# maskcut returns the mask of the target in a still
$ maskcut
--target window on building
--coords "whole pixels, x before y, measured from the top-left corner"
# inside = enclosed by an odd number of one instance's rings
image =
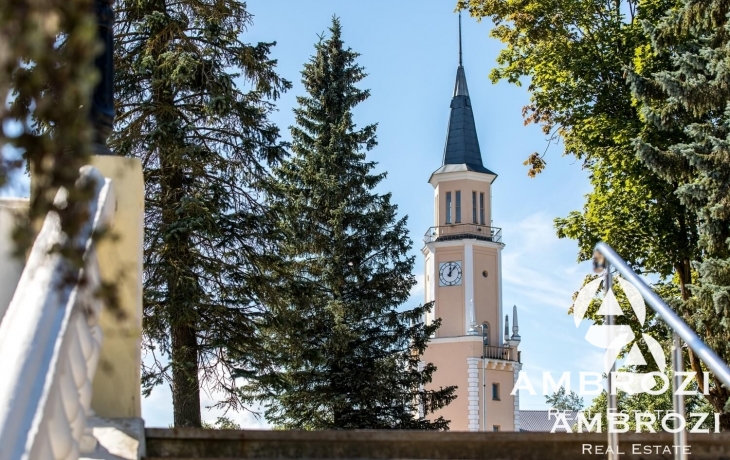
[[[457,223],[461,223],[461,194],[460,190],[455,192],[456,206],[456,213],[455,222]]]
[[[478,223],[477,216],[477,192],[473,191],[472,194],[472,221],[475,225],[476,224]]]
[[[452,201],[451,192],[446,192],[446,217],[445,222],[448,224],[452,223],[451,222],[451,215]]]
[[[500,400],[499,393],[499,383],[493,383],[492,386],[492,399],[495,400]]]
[[[484,192],[480,193],[480,224],[483,225],[485,224],[484,205]]]
[[[498,425],[493,425],[493,431],[496,432],[500,431],[500,426]]]

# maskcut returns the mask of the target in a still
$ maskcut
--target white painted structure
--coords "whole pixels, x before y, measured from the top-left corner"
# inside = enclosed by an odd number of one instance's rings
[[[98,319],[103,304],[95,293],[101,283],[92,234],[108,226],[113,218],[115,201],[112,184],[93,168],[87,166],[82,169],[81,181],[94,181],[94,198],[87,203],[90,218],[80,230],[76,243],[84,250],[84,265],[82,269],[74,268],[59,254],[53,251],[54,246],[62,242],[59,217],[56,213],[48,213],[33,246],[12,300],[0,326],[0,369],[4,370],[0,383],[0,459],[78,459],[81,450],[94,450],[93,438],[86,430],[86,420],[90,415],[91,385],[99,355],[101,336]],[[64,202],[67,191],[62,189],[57,194],[56,203]],[[69,275],[79,280],[67,281]]]
[[[0,284],[0,460],[73,459],[138,459],[144,455],[144,426],[139,414],[139,359],[128,365],[139,352],[141,325],[141,261],[142,254],[141,225],[143,214],[143,191],[141,166],[137,160],[113,157],[91,159],[96,166],[82,167],[78,186],[92,185],[93,197],[87,204],[88,217],[74,241],[83,254],[83,267],[75,267],[53,250],[63,240],[58,214],[50,213],[46,216],[26,260],[9,258],[13,248],[10,232],[18,218],[27,218],[27,200],[0,200],[0,249],[3,259],[2,273],[8,275]],[[102,284],[116,283],[119,308],[126,313],[125,319],[112,321],[99,293]],[[118,275],[119,253],[125,253],[124,261],[133,261],[130,275],[123,279]],[[94,236],[97,232],[112,229],[115,218],[126,220],[113,228],[115,238],[106,238],[97,243]],[[108,373],[119,382],[95,393],[94,388],[109,377]],[[63,188],[56,194],[56,203],[62,205],[68,193]],[[110,370],[96,372],[99,363],[111,362]],[[109,343],[101,345],[105,334]],[[105,418],[97,417],[92,407]],[[124,233],[117,238],[116,231]]]

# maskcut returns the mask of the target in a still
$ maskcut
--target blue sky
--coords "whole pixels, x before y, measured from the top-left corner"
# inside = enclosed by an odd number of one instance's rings
[[[357,108],[355,121],[360,126],[377,121],[379,145],[369,155],[378,165],[377,170],[389,173],[379,190],[392,192],[401,214],[407,216],[417,262],[415,273],[422,282],[423,261],[420,249],[424,232],[433,223],[432,188],[427,182],[429,175],[440,166],[458,57],[457,19],[453,1],[248,0],[248,8],[254,15],[254,24],[245,35],[246,42],[277,41],[272,55],[279,61],[279,73],[294,83],[294,88],[278,101],[279,112],[273,117],[287,139],[296,95],[304,94],[299,75],[303,64],[311,57],[318,34],[326,32],[334,13],[341,18],[345,43],[360,54],[359,62],[370,74],[360,85],[371,90],[373,96]],[[578,289],[590,266],[576,263],[576,242],[556,238],[551,221],[583,206],[583,196],[590,190],[586,173],[573,158],[562,156],[562,146],[552,146],[547,155],[547,170],[536,179],[529,179],[523,161],[530,153],[546,149],[546,138],[537,126],[524,126],[520,110],[528,101],[527,89],[504,83],[493,85],[487,77],[502,44],[488,36],[491,24],[463,16],[464,63],[485,166],[499,174],[493,188],[493,226],[503,228],[503,300],[506,312],[518,305],[524,367],[539,393],[542,371],[551,371],[556,378],[564,371],[601,371],[602,351],[584,342],[586,323],[578,330],[567,313],[572,293]],[[168,426],[172,419],[170,389],[160,387],[142,404],[147,426]],[[546,409],[543,396],[531,396],[521,392],[522,409]],[[247,414],[227,414],[246,427],[266,427],[265,423]],[[423,286],[421,282],[412,295],[413,304],[423,301]],[[214,421],[219,411],[203,410],[204,419]],[[208,405],[214,395],[206,395]]]
[[[326,0],[248,0],[248,10],[255,15],[253,26],[243,35],[246,42],[277,41],[272,56],[279,60],[279,72],[295,86],[277,102],[279,110],[273,117],[287,140],[297,96],[303,94],[299,71],[313,53],[318,34],[325,33],[334,14],[341,18],[345,43],[360,54],[359,62],[369,74],[360,87],[371,89],[372,97],[356,109],[355,120],[358,126],[378,122],[378,146],[368,155],[378,163],[377,170],[389,173],[378,191],[390,191],[401,215],[407,215],[416,263],[415,272],[419,280],[410,302],[414,305],[423,301],[423,259],[420,251],[423,235],[433,220],[433,189],[426,181],[441,162],[458,59],[457,15],[453,11],[455,1],[379,0],[360,1]],[[520,109],[529,102],[526,89],[502,82],[494,86],[487,77],[502,44],[488,36],[491,24],[463,17],[464,63],[485,166],[500,175],[493,186],[493,225],[503,229],[503,300],[506,313],[518,305],[523,367],[540,393],[542,371],[550,371],[556,378],[565,371],[601,371],[603,352],[584,341],[586,323],[577,330],[567,313],[572,293],[578,289],[590,266],[575,263],[577,247],[574,241],[557,240],[551,221],[583,206],[583,196],[590,190],[586,173],[573,158],[562,156],[562,146],[551,146],[547,155],[547,170],[535,179],[529,179],[523,161],[531,152],[545,150],[548,143],[537,125],[524,126]],[[172,425],[172,406],[169,388],[161,385],[142,404],[147,427]],[[521,393],[522,409],[545,409],[544,396]],[[245,427],[267,427],[264,421],[255,419],[250,413],[227,414]],[[3,195],[27,194],[27,181],[21,181],[15,189],[3,191]],[[203,409],[203,418],[213,422],[221,411]],[[205,393],[203,406],[211,405],[215,395]]]

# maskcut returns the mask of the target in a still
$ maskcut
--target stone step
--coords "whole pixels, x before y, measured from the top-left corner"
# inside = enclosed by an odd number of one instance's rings
[[[491,432],[483,433],[404,431],[279,431],[176,429],[146,429],[146,460],[253,459],[471,459],[498,460],[527,460],[576,459],[587,460],[607,458],[605,434],[537,433]],[[647,434],[628,433],[619,436],[621,459],[672,459],[673,436],[669,433]],[[690,460],[730,460],[730,433],[715,434],[688,434]]]

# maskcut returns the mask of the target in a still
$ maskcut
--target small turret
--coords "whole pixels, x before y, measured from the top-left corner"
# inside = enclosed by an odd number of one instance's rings
[[[510,339],[512,341],[518,342],[522,340],[519,334],[517,311],[516,305],[514,305],[513,308],[513,320],[512,335]]]
[[[476,323],[475,314],[474,302],[472,298],[470,301],[470,313],[471,319],[470,324],[471,324],[469,329],[467,332],[468,335],[480,335],[480,333],[478,327]]]
[[[506,343],[509,339],[509,316],[505,314],[504,338],[504,339]]]

